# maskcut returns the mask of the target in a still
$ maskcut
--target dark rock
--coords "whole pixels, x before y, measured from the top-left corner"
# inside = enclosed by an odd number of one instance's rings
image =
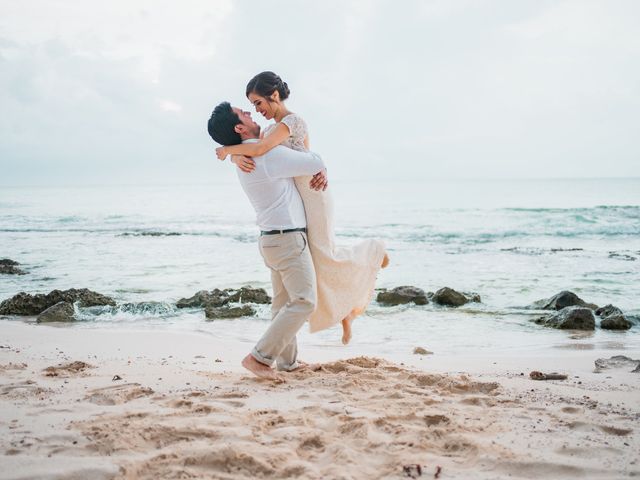
[[[627,261],[636,261],[637,259],[633,256],[628,254],[616,252],[609,252],[609,258],[612,258]]]
[[[633,373],[640,372],[640,360],[635,360],[625,356],[619,355],[610,357],[609,359],[599,359],[595,360],[596,372],[613,368],[627,368],[636,367],[632,371]]]
[[[205,315],[207,319],[213,319],[236,318],[255,315],[256,313],[255,309],[249,305],[243,305],[239,307],[205,307]]]
[[[451,306],[455,307],[463,305],[470,302],[480,302],[481,300],[479,295],[475,294],[464,294],[452,289],[448,287],[444,287],[436,291],[431,301],[440,305]]]
[[[73,303],[62,301],[48,308],[37,317],[37,323],[52,322],[66,322],[73,321],[74,310]]]
[[[26,275],[25,271],[15,266],[11,265],[6,265],[0,264],[0,274]]]
[[[619,308],[612,305],[613,304],[609,304],[605,306],[598,308],[595,312],[596,315],[602,318],[604,318],[608,317],[612,315],[622,315],[623,313]]]
[[[432,352],[427,350],[422,347],[415,347],[413,351],[414,354],[425,355],[429,355],[434,353]]]
[[[271,304],[271,299],[265,290],[261,288],[242,287],[238,290],[228,289],[224,291],[229,293],[229,302],[245,303],[266,304]]]
[[[595,318],[592,310],[588,308],[573,306],[567,307],[559,311],[534,320],[535,323],[555,328],[562,329],[589,330],[595,330]]]
[[[231,302],[236,303],[246,303],[267,304],[271,303],[271,299],[265,290],[261,288],[254,289],[250,287],[243,287],[239,289],[224,289],[226,290],[215,289],[209,292],[204,290],[197,292],[193,297],[180,299],[175,305],[179,308],[207,308],[205,307],[218,308],[224,306]]]
[[[600,326],[602,329],[615,330],[627,330],[631,328],[632,324],[623,314],[612,314],[601,320]]]
[[[598,309],[597,305],[588,303],[583,300],[574,293],[569,291],[563,291],[548,299],[538,300],[532,304],[531,308],[549,310],[561,310],[564,308],[571,306],[579,306],[589,308],[593,310]]]
[[[4,301],[0,305],[0,315],[37,315],[43,312],[48,308],[60,302],[78,303],[80,307],[87,307],[105,305],[115,305],[115,301],[111,298],[86,289],[54,290],[47,294],[37,294],[33,295],[21,292],[13,297]]]
[[[4,259],[0,259],[0,266],[4,265],[5,266],[16,266],[20,265],[19,262],[17,262],[13,260],[6,258],[2,258]]]
[[[228,294],[223,291],[218,289],[215,289],[210,292],[204,290],[197,292],[193,297],[180,299],[175,305],[179,308],[189,308],[198,307],[203,308],[207,306],[212,307],[221,307],[229,302]]]
[[[417,305],[424,305],[429,304],[424,290],[413,286],[400,286],[389,291],[389,290],[384,289],[377,294],[377,301],[382,304],[390,306],[405,304],[413,302]]]

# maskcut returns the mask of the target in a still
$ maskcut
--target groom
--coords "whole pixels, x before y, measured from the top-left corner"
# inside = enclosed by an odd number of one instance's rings
[[[316,278],[306,236],[306,220],[303,204],[292,177],[317,174],[325,169],[322,159],[316,153],[296,151],[282,146],[277,146],[264,155],[254,158],[255,168],[251,173],[243,173],[238,168],[238,177],[244,190],[255,210],[260,231],[259,248],[266,265],[270,268],[273,291],[272,312],[272,323],[249,354],[242,360],[242,365],[257,376],[277,380],[281,379],[271,366],[276,363],[278,370],[290,371],[300,368],[297,356],[296,334],[316,308]],[[249,113],[224,102],[216,106],[208,122],[208,131],[213,140],[225,146],[259,141],[260,127],[252,119]],[[315,181],[322,188],[327,181],[322,173]]]

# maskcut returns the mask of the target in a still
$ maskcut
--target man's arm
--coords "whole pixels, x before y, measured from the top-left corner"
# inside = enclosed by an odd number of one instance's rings
[[[318,154],[311,152],[302,152],[280,146],[278,146],[266,153],[264,162],[266,173],[273,178],[284,178],[295,177],[305,175],[313,175],[325,169],[324,163]]]

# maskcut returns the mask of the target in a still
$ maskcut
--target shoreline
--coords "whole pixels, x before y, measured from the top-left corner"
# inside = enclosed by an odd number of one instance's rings
[[[286,384],[279,386],[254,378],[239,365],[251,343],[216,339],[210,335],[167,330],[103,329],[73,329],[6,321],[0,323],[0,428],[3,432],[1,450],[5,466],[0,478],[117,478],[126,479],[177,478],[186,473],[201,478],[403,478],[403,466],[422,464],[426,478],[432,478],[435,466],[442,466],[442,478],[530,478],[544,475],[553,478],[619,478],[640,474],[634,454],[640,447],[640,434],[637,429],[640,376],[624,369],[593,373],[594,351],[560,351],[553,357],[413,355],[409,352],[378,359],[360,354],[357,345],[343,348],[300,346],[302,360],[323,363],[323,372],[288,374]],[[569,373],[566,381],[533,381],[527,377],[531,369]],[[90,366],[67,369],[44,369],[71,362],[84,362]]]

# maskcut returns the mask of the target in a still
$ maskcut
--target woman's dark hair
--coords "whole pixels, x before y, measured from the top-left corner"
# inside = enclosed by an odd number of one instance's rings
[[[284,101],[289,97],[290,93],[288,85],[276,74],[270,71],[266,71],[258,74],[249,81],[246,88],[246,94],[247,98],[250,93],[255,93],[263,97],[268,98],[277,90],[279,93],[280,99]]]
[[[208,122],[208,132],[212,139],[218,143],[225,146],[241,144],[242,140],[239,134],[235,130],[235,126],[241,123],[240,119],[237,114],[233,111],[229,102],[223,102],[216,106]]]

